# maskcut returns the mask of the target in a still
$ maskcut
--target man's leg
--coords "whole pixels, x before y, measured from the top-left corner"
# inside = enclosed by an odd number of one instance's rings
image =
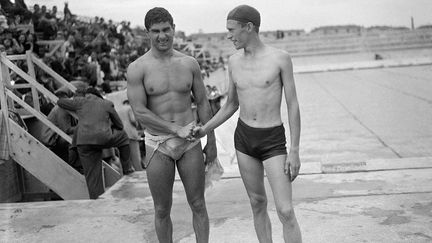
[[[133,166],[136,171],[142,171],[143,169],[141,165],[141,157],[139,145],[139,140],[129,139],[129,143],[130,151],[131,162]]]
[[[258,160],[254,158],[236,150],[239,168],[242,179],[249,197],[252,209],[255,229],[259,242],[272,242],[271,224],[267,210],[267,200],[264,183],[264,171],[263,164]]]
[[[283,233],[285,242],[291,242],[295,243],[302,242],[300,229],[294,213],[292,202],[292,187],[291,182],[289,176],[284,173],[284,164],[287,157],[286,155],[278,155],[280,156],[275,156],[268,159],[263,162],[264,166],[270,185],[272,189],[275,202],[276,208],[279,218],[283,225]]]
[[[122,168],[123,175],[127,175],[133,173],[134,171],[131,161],[131,159],[130,152],[131,152],[129,144],[125,144],[127,145],[119,146],[118,148],[119,150],[120,160]]]
[[[196,242],[200,243],[203,242],[208,242],[209,238],[209,221],[204,195],[205,167],[203,154],[200,143],[194,147],[186,152],[183,156],[177,163],[178,170],[184,186],[188,202],[193,214],[193,226],[196,236]]]
[[[120,130],[114,129],[113,131],[113,135],[108,143],[103,146],[110,147],[116,147],[119,149],[120,159],[121,164],[123,173],[124,175],[128,175],[134,171],[131,160],[131,151],[129,145],[129,139],[125,131],[124,130]]]
[[[160,243],[172,242],[172,222],[170,216],[172,201],[172,194],[175,172],[175,166],[174,161],[167,156],[157,151],[156,150],[146,170],[148,182],[154,203],[155,213],[155,227],[157,236]],[[147,148],[148,153],[152,152],[154,148]]]
[[[78,145],[78,152],[80,160],[82,164],[87,185],[89,192],[90,199],[97,199],[100,195],[104,193],[104,188],[102,174],[102,149],[95,146],[89,145]]]

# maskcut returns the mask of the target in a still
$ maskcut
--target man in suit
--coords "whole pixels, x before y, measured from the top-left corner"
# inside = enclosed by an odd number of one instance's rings
[[[129,140],[127,134],[123,129],[123,125],[116,111],[112,102],[104,99],[99,92],[99,91],[92,87],[87,88],[85,97],[76,97],[73,99],[60,99],[57,103],[60,107],[67,110],[76,112],[79,119],[76,132],[76,144],[78,149],[78,153],[83,167],[88,189],[90,195],[90,199],[97,199],[104,191],[102,172],[102,150],[105,148],[118,147],[120,154],[120,158],[124,175],[128,175],[134,171],[131,165],[130,156]]]

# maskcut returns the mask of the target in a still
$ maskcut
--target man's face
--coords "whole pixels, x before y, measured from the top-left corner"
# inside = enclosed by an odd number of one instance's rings
[[[20,43],[24,43],[26,39],[26,36],[24,34],[20,34],[18,40]]]
[[[157,23],[152,25],[149,29],[149,34],[151,41],[153,47],[161,51],[163,51],[171,49],[173,44],[173,39],[175,32],[174,27],[169,24],[171,23],[167,22],[163,22],[161,23]]]
[[[237,49],[241,49],[245,47],[245,41],[247,40],[247,36],[246,27],[242,27],[242,26],[238,21],[234,20],[227,20],[227,22],[226,27],[228,31],[227,38],[233,42],[235,48]]]

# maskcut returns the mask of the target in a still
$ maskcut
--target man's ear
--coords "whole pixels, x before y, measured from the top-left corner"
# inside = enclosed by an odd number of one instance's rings
[[[175,30],[175,24],[173,24],[172,28],[173,26],[173,30]]]
[[[247,25],[247,29],[249,33],[250,32],[254,31],[254,24],[251,22],[249,22],[245,25]]]

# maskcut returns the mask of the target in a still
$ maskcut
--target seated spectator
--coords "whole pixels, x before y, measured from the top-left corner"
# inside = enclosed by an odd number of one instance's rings
[[[117,52],[115,49],[112,49],[110,53],[109,62],[109,66],[110,70],[109,71],[109,75],[108,80],[115,81],[121,80],[122,74],[120,70],[118,53]]]
[[[19,46],[17,41],[13,38],[5,38],[2,43],[5,49],[6,54],[9,55],[13,55],[19,53],[23,52],[22,51]]]
[[[25,41],[24,47],[26,51],[28,50],[33,52],[35,53],[39,53],[39,46],[35,43],[37,42],[37,38],[34,33],[28,32],[27,31],[26,39],[26,43]]]
[[[4,15],[0,15],[0,28],[2,28],[4,30],[9,29],[9,25],[8,25],[6,16]]]
[[[61,56],[64,58],[68,58],[71,52],[74,52],[73,55],[75,54],[75,35],[71,33],[71,34],[68,35],[66,40],[62,45],[60,49],[61,53]]]
[[[19,33],[17,40],[17,43],[18,49],[16,54],[24,54],[26,50],[26,42],[27,37],[25,33]]]

